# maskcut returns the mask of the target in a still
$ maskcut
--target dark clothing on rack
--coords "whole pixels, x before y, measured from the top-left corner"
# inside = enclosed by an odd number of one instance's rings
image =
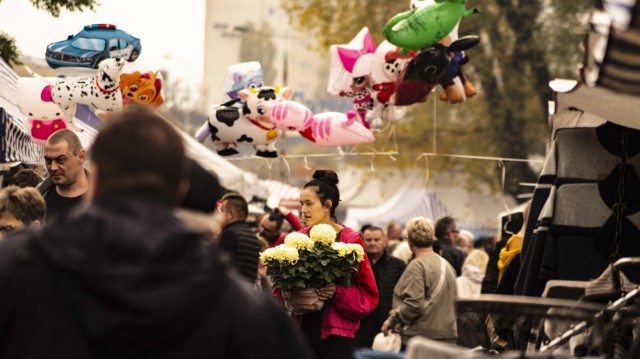
[[[502,240],[496,243],[496,247],[489,255],[489,259],[485,275],[483,279],[481,291],[482,294],[494,294],[498,285],[499,270],[498,267],[499,256],[502,249],[506,244],[508,238],[503,238]]]
[[[640,255],[640,221],[637,215],[640,210],[640,178],[637,174],[640,169],[640,131],[624,127],[608,122],[596,128],[565,128],[557,131],[556,137],[534,194],[530,215],[537,217],[535,231],[530,228],[532,221],[528,221],[522,249],[522,267],[516,283],[515,294],[540,296],[549,279],[588,280],[598,277],[609,263],[613,255],[620,257]],[[589,166],[584,166],[585,160],[592,161]]]

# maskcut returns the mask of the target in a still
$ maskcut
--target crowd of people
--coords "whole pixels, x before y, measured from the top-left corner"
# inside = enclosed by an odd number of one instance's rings
[[[485,275],[493,266],[499,281],[509,275],[507,269],[520,242],[512,238],[493,265],[488,259],[495,246],[495,238],[474,239],[471,232],[458,229],[455,218],[413,218],[406,223],[368,224],[358,230],[342,225],[335,216],[340,199],[338,174],[330,170],[317,170],[300,193],[300,217],[285,207],[274,208],[249,222],[249,205],[241,193],[223,191],[216,176],[187,157],[177,130],[150,110],[132,107],[114,116],[101,130],[89,151],[85,150],[73,130],[59,130],[44,145],[45,180],[29,168],[16,173],[0,195],[0,358],[78,357],[159,358],[187,357],[256,358],[350,358],[359,348],[371,348],[378,333],[399,333],[404,347],[410,337],[419,336],[468,347],[486,344],[484,337],[477,335],[477,322],[472,325],[457,317],[454,304],[458,297],[479,297]],[[361,244],[366,254],[348,288],[334,283],[314,290],[315,300],[323,304],[319,310],[308,310],[308,297],[274,288],[260,259],[260,252],[282,244],[288,232],[298,231],[307,234],[317,223],[333,227],[338,242]]]

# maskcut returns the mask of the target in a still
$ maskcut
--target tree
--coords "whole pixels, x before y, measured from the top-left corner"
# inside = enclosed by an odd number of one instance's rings
[[[254,24],[250,22],[245,25],[242,29],[241,43],[240,48],[240,62],[255,61],[260,62],[264,78],[264,83],[268,85],[274,85],[276,78],[276,72],[274,63],[277,59],[275,55],[276,53],[276,46],[271,36],[274,32],[267,22],[263,21],[259,30],[256,31]]]
[[[76,11],[81,11],[88,10],[95,11],[94,7],[100,4],[95,0],[30,0],[31,4],[37,9],[46,11],[55,17],[59,17],[61,10]],[[5,32],[0,32],[0,56],[5,62],[11,66],[13,64],[20,64],[19,60],[20,54],[15,39]]]
[[[10,65],[13,64],[21,64],[20,60],[19,62],[20,53],[17,47],[15,39],[11,37],[5,32],[0,32],[0,56],[4,62]]]
[[[429,95],[427,103],[406,108],[407,114],[397,128],[397,141],[400,154],[395,161],[381,156],[375,165],[414,166],[420,153],[433,152],[434,147],[441,154],[462,154],[525,159],[532,155],[544,155],[548,135],[547,116],[548,101],[553,98],[548,82],[557,77],[578,79],[578,65],[581,60],[584,27],[580,22],[588,11],[595,8],[596,0],[556,1],[534,0],[494,0],[478,1],[471,0],[466,7],[481,6],[483,13],[462,20],[459,35],[479,34],[482,42],[470,51],[472,60],[464,69],[479,90],[478,96],[458,105],[450,105],[435,101],[436,93]],[[355,2],[334,0],[282,0],[282,6],[289,12],[293,25],[316,36],[319,50],[326,51],[329,45],[348,42],[364,26],[368,26],[378,44],[382,39],[381,28],[394,14],[408,10],[405,2],[393,2],[382,0],[367,0]],[[441,171],[453,169],[467,173],[470,187],[479,181],[487,182],[498,188],[501,169],[494,162],[436,157],[429,157],[429,168]],[[524,162],[506,162],[506,192],[514,194],[519,192],[518,181],[535,181],[537,174]],[[382,134],[377,142],[386,139],[387,134]],[[370,164],[367,157],[362,163]]]

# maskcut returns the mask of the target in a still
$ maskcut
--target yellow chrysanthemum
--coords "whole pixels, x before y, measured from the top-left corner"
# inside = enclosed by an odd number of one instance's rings
[[[310,233],[310,237],[312,241],[321,243],[326,245],[330,245],[335,242],[336,237],[336,233],[332,226],[325,224],[318,224],[311,228]]]
[[[285,238],[284,243],[299,250],[310,250],[313,248],[314,242],[306,235],[302,233],[294,232],[289,234]]]
[[[274,248],[270,248],[266,250],[261,254],[261,258],[266,262],[270,260],[275,260],[281,262],[296,262],[299,258],[298,250],[296,248],[283,244]]]
[[[360,262],[364,260],[364,251],[361,245],[360,245],[356,243],[347,243],[349,244],[345,244],[345,251],[348,253],[355,253],[356,255],[356,259],[359,263]]]
[[[336,251],[337,251],[339,256],[342,257],[346,256],[347,252],[346,248],[346,244],[342,242],[335,242],[330,246]]]
[[[275,248],[268,248],[260,254],[260,259],[266,262],[273,259],[274,258]]]

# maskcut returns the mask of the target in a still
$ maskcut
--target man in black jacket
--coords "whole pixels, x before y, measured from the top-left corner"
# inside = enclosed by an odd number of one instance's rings
[[[368,316],[361,320],[359,329],[356,335],[357,347],[371,347],[376,334],[380,332],[383,323],[389,317],[389,313],[392,308],[393,291],[406,266],[402,260],[388,255],[386,248],[387,246],[387,239],[384,232],[381,228],[374,226],[369,226],[361,233],[367,254],[371,263],[380,297],[378,305]]]
[[[84,211],[62,217],[39,230],[28,230],[8,236],[0,244],[0,358],[156,358],[304,358],[312,356],[278,305],[268,298],[260,297],[221,260],[214,245],[198,232],[191,230],[172,213],[176,203],[180,203],[188,184],[185,150],[180,136],[172,125],[148,109],[133,107],[111,117],[98,135],[92,149],[92,174],[87,195],[91,203]]]
[[[455,219],[449,216],[445,216],[437,220],[435,227],[435,233],[437,240],[441,246],[442,253],[442,257],[448,261],[456,271],[456,276],[460,276],[462,272],[462,266],[466,257],[466,253],[461,249],[455,245],[459,231],[457,227]]]
[[[259,259],[260,247],[260,243],[256,235],[249,226],[246,220],[248,216],[248,205],[243,196],[237,193],[229,193],[222,197],[220,208],[221,222],[222,230],[218,246],[226,251],[230,254],[232,265],[237,268],[240,273],[252,283],[256,283]]]

